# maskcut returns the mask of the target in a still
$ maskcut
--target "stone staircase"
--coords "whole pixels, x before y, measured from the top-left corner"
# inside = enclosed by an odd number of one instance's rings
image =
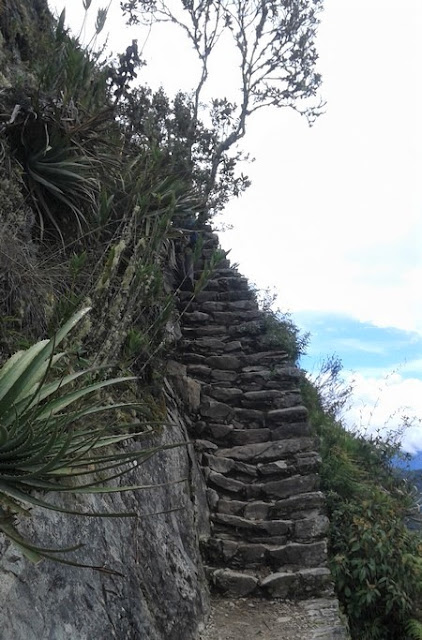
[[[328,523],[324,507],[324,497],[319,490],[317,442],[312,434],[299,388],[300,372],[290,361],[285,351],[270,348],[265,315],[260,310],[246,279],[226,260],[222,260],[204,289],[193,298],[191,291],[181,291],[179,295],[182,333],[178,357],[181,364],[180,374],[198,393],[191,433],[206,481],[210,518],[210,533],[201,542],[210,582],[219,591],[233,596],[264,595],[281,598],[302,599],[332,596],[332,580],[327,565],[326,538]],[[203,235],[202,262],[218,248],[218,238],[207,229]],[[198,278],[205,264],[199,262]]]

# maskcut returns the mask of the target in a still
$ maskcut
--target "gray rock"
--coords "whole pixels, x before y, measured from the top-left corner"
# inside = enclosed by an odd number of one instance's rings
[[[240,515],[242,514],[246,504],[249,504],[242,501],[237,500],[233,500],[225,498],[223,498],[219,501],[218,510],[219,512],[224,513],[236,515]]]
[[[329,522],[328,518],[322,514],[317,514],[309,517],[295,521],[294,530],[294,537],[298,542],[315,540],[327,535],[328,532]]]
[[[274,423],[297,422],[306,421],[308,416],[308,412],[305,406],[298,406],[297,407],[293,407],[281,409],[276,409],[268,411],[267,418],[270,423]]]
[[[270,441],[271,433],[269,429],[260,428],[262,429],[246,429],[238,430],[234,429],[231,433],[230,439],[233,445],[244,445],[252,443],[259,443],[266,442]]]
[[[236,475],[242,474],[243,478],[246,474],[248,476],[257,477],[257,473],[256,466],[254,465],[243,463],[244,462],[235,461],[234,471],[238,473]]]
[[[240,398],[244,394],[240,389],[231,387],[226,388],[222,387],[218,387],[213,385],[209,385],[204,389],[205,393],[215,399],[223,402],[227,402],[234,401]]]
[[[250,365],[259,365],[263,366],[274,365],[280,364],[280,363],[289,359],[288,354],[284,351],[264,351],[256,352],[252,354],[245,356],[245,364]]]
[[[228,514],[217,513],[212,516],[212,520],[218,522],[228,525],[236,529],[243,529],[256,530],[261,529],[261,523],[256,521],[250,520],[246,518],[234,515]]]
[[[213,369],[226,370],[239,370],[241,366],[241,360],[237,356],[229,355],[222,355],[220,356],[211,356],[206,359],[206,364]]]
[[[303,438],[299,439],[292,439],[284,441],[265,443],[260,443],[229,448],[220,449],[217,454],[219,456],[232,458],[236,460],[263,462],[267,462],[279,460],[287,455],[296,453],[307,449],[311,450],[315,443],[314,438]]]
[[[222,352],[225,347],[225,343],[221,340],[211,337],[204,337],[202,338],[197,338],[192,344],[192,348],[198,349],[203,353],[211,352],[214,353]]]
[[[277,547],[271,547],[268,553],[273,563],[278,567],[296,567],[301,569],[308,568],[313,568],[320,567],[326,563],[326,541],[321,541],[310,544],[292,543]],[[325,566],[323,571],[326,571]]]
[[[188,373],[193,376],[198,377],[198,378],[207,380],[210,376],[212,371],[211,368],[206,366],[207,365],[199,364],[189,364],[187,367]]]
[[[184,313],[183,317],[183,321],[189,324],[201,323],[205,323],[209,321],[210,319],[210,315],[206,313],[198,311],[193,311],[195,312],[188,312]]]
[[[151,490],[75,497],[65,494],[59,496],[49,495],[47,500],[59,503],[70,509],[81,508],[88,511],[135,512],[140,518],[84,518],[33,508],[29,518],[24,519],[20,526],[22,533],[36,539],[38,543],[55,548],[81,542],[85,546],[65,558],[118,571],[122,576],[68,566],[46,561],[37,566],[29,562],[4,541],[0,542],[0,591],[2,605],[0,609],[0,635],[3,640],[91,640],[96,637],[105,640],[169,640],[184,640],[196,638],[198,624],[203,618],[207,605],[205,583],[197,546],[196,511],[207,514],[205,491],[201,488],[199,471],[192,476],[194,460],[186,447],[179,447],[154,456],[151,460],[132,470],[124,480],[124,484],[169,484]],[[170,444],[188,439],[180,422],[163,431],[162,444]],[[190,484],[174,482],[190,476],[195,484],[195,494],[191,493]],[[151,515],[177,507],[179,511]],[[205,502],[198,504],[202,493]]]
[[[220,324],[226,325],[237,321],[239,315],[234,312],[228,312],[216,311],[212,314],[216,322]]]
[[[212,398],[210,398],[203,396],[200,408],[200,412],[202,416],[207,417],[214,419],[220,418],[227,419],[232,413],[231,407],[223,403],[217,401]]]
[[[311,428],[310,423],[306,421],[305,422],[295,422],[282,424],[281,426],[276,426],[269,424],[269,426],[271,429],[271,440],[282,440],[286,438],[297,437],[309,437],[312,432]]]
[[[211,301],[207,301],[202,304],[201,307],[205,312],[209,312],[211,313],[224,311],[225,307],[225,304],[221,302]]]
[[[282,498],[312,491],[317,489],[319,484],[319,477],[314,474],[313,475],[301,476],[293,476],[293,477],[275,481],[268,482],[264,485],[262,485],[262,492],[265,496]]]
[[[213,572],[212,580],[215,586],[227,596],[229,595],[233,597],[243,597],[254,592],[258,584],[258,579],[251,575],[226,569],[218,569]]]
[[[206,495],[208,503],[209,508],[212,510],[216,510],[220,501],[218,493],[213,489],[207,487],[206,491]]]
[[[259,473],[265,476],[270,475],[279,474],[285,472],[288,468],[286,461],[282,460],[278,460],[265,464],[258,464],[257,467]]]
[[[205,366],[206,364],[206,356],[204,355],[199,354],[195,353],[191,353],[187,351],[185,351],[182,357],[183,362],[187,364],[188,366],[188,371],[190,365],[200,365]],[[191,346],[191,342],[189,341],[188,346],[189,349]]]
[[[190,334],[196,336],[200,337],[207,336],[217,336],[217,335],[221,336],[225,335],[226,331],[224,326],[219,326],[211,325],[209,326],[200,326],[193,329],[189,331]]]
[[[218,300],[219,295],[218,292],[212,291],[201,291],[195,295],[195,300],[197,303],[201,303],[202,308],[204,311],[208,311],[210,309],[207,309],[204,303],[205,303]]]
[[[232,424],[215,424],[213,423],[208,426],[207,430],[212,438],[219,440],[226,438],[233,430],[234,428]]]
[[[272,536],[285,536],[289,535],[292,531],[293,525],[291,521],[287,520],[263,520],[261,524],[262,529]]]
[[[231,310],[257,310],[257,303],[253,300],[240,300],[236,301],[232,301],[227,304],[227,307]]]
[[[221,381],[233,383],[236,379],[238,374],[234,371],[222,371],[215,369],[217,370],[213,370],[211,374],[211,378],[217,381]]]
[[[207,560],[217,565],[222,563],[226,564],[234,558],[238,549],[238,541],[217,538],[215,537],[208,537],[201,540],[201,549]]]
[[[247,400],[254,403],[259,404],[263,401],[266,402],[270,402],[283,396],[282,391],[274,390],[263,390],[261,391],[257,391],[245,392],[244,397]],[[271,411],[268,413],[272,413]]]
[[[254,519],[258,520],[267,518],[270,508],[269,502],[257,501],[247,503],[244,507],[244,516],[250,519]]]
[[[240,341],[236,340],[237,341],[231,341],[227,343],[226,343],[224,351],[227,353],[230,353],[236,351],[241,351],[242,347],[242,343]]]
[[[296,594],[299,582],[299,578],[297,574],[289,572],[278,572],[269,575],[260,581],[260,585],[261,589],[272,597],[286,599]]]
[[[205,459],[210,469],[219,473],[226,474],[230,472],[235,466],[235,461],[227,458],[219,458],[213,455],[205,454]]]
[[[266,367],[258,365],[249,365],[251,366],[246,366],[242,368],[242,372],[244,372],[244,374],[254,373],[255,374],[266,374],[270,375],[270,370]],[[250,356],[247,356],[246,360],[250,360]]]
[[[311,513],[315,510],[319,511],[323,506],[325,502],[323,494],[320,492],[317,491],[309,493],[305,493],[287,498],[282,500],[278,500],[271,509],[273,517],[283,517],[302,518],[306,517],[306,514]]]
[[[166,366],[166,372],[169,377],[183,377],[187,375],[187,367],[179,362],[172,360],[168,360]]]
[[[264,424],[265,420],[265,415],[263,411],[255,410],[256,409],[238,408],[237,407],[233,410],[235,411],[236,419],[243,423],[246,428],[253,428],[255,425],[260,426]]]
[[[230,493],[244,493],[246,485],[242,482],[226,476],[220,473],[215,472],[211,471],[209,475],[209,482],[213,485],[222,489]]]
[[[246,568],[253,568],[261,565],[265,565],[269,548],[269,546],[267,545],[256,543],[246,543],[244,544],[239,544],[236,554],[234,558],[238,564],[238,566],[242,566]]]
[[[218,446],[211,442],[207,440],[201,439],[196,439],[194,444],[195,446],[195,450],[198,452],[215,452],[218,450]]]

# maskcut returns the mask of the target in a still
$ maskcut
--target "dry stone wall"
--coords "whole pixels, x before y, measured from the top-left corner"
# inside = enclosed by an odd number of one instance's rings
[[[180,302],[182,334],[177,365],[179,384],[184,385],[186,399],[193,398],[191,432],[206,482],[210,519],[210,532],[202,537],[202,551],[209,580],[218,591],[237,597],[253,594],[292,599],[328,598],[333,600],[332,579],[327,564],[327,520],[323,495],[319,490],[317,441],[313,435],[300,392],[300,372],[284,350],[266,348],[266,322],[246,279],[224,259],[213,273],[206,287],[193,298],[191,291],[180,291]],[[203,260],[210,256],[218,248],[218,238],[208,230],[204,234]],[[345,637],[339,620],[335,634],[323,637]],[[198,276],[205,266],[200,262]]]

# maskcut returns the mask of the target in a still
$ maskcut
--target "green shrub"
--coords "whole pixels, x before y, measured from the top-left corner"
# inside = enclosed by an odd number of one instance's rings
[[[85,309],[75,315],[49,340],[38,342],[25,351],[18,352],[8,360],[0,371],[0,530],[33,561],[49,558],[66,562],[58,553],[77,548],[47,549],[41,548],[22,538],[16,525],[16,515],[29,515],[28,506],[37,506],[66,513],[85,514],[53,504],[43,497],[44,492],[63,492],[75,494],[118,492],[142,487],[107,486],[107,481],[121,476],[142,460],[150,457],[155,450],[116,449],[117,444],[133,439],[138,433],[131,433],[133,425],[127,419],[123,427],[112,425],[98,418],[107,412],[142,411],[140,403],[101,403],[97,394],[107,387],[135,379],[128,377],[105,380],[95,380],[99,370],[92,369],[76,371],[66,374],[57,371],[58,362],[64,358],[64,353],[54,354],[55,349],[66,337],[69,332],[86,314],[89,309]],[[90,516],[133,516],[134,514],[89,513]],[[139,419],[135,425],[139,431]],[[77,383],[84,379],[82,386]]]
[[[330,564],[340,600],[348,617],[353,638],[361,640],[395,640],[405,637],[406,625],[414,614],[418,596],[422,591],[422,569],[411,559],[421,557],[422,543],[419,535],[408,530],[403,523],[404,512],[399,508],[396,501],[380,490],[374,489],[373,494],[364,499],[344,501],[332,496],[330,513],[331,524],[330,548],[332,553]]]
[[[419,532],[409,531],[404,521],[415,504],[411,489],[393,467],[393,461],[400,452],[400,442],[394,433],[384,438],[379,434],[369,437],[347,431],[335,416],[338,409],[342,408],[341,399],[349,396],[340,389],[337,402],[335,393],[331,393],[336,386],[328,385],[331,401],[328,405],[315,385],[305,378],[303,382],[303,397],[310,411],[311,422],[320,439],[321,465],[321,488],[326,492],[330,521],[329,546],[330,565],[341,605],[348,617],[353,640],[402,640],[415,637],[422,618],[419,611],[422,594],[422,539]],[[334,371],[338,383],[338,369]]]

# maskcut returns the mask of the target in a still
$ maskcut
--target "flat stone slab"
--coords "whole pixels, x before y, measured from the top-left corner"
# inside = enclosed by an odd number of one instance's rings
[[[268,462],[281,459],[289,454],[294,454],[303,451],[309,451],[314,448],[315,442],[315,438],[303,438],[295,439],[294,438],[284,441],[276,441],[269,443],[259,443],[220,449],[217,454],[219,456],[232,458],[237,460],[263,462]]]
[[[226,404],[205,396],[202,400],[200,408],[200,412],[202,416],[207,417],[214,419],[223,418],[228,418],[229,415],[232,414],[232,408]]]
[[[267,414],[267,418],[271,423],[275,423],[280,424],[286,422],[299,422],[307,419],[308,415],[308,411],[306,407],[300,405],[300,406],[270,410]]]
[[[214,369],[225,370],[239,370],[241,367],[241,360],[239,357],[231,355],[218,355],[216,356],[209,356],[206,360],[206,365]]]
[[[227,569],[218,569],[211,572],[211,582],[220,591],[227,595],[231,595],[235,597],[243,597],[251,593],[256,590],[258,583],[258,579],[252,575]]]

